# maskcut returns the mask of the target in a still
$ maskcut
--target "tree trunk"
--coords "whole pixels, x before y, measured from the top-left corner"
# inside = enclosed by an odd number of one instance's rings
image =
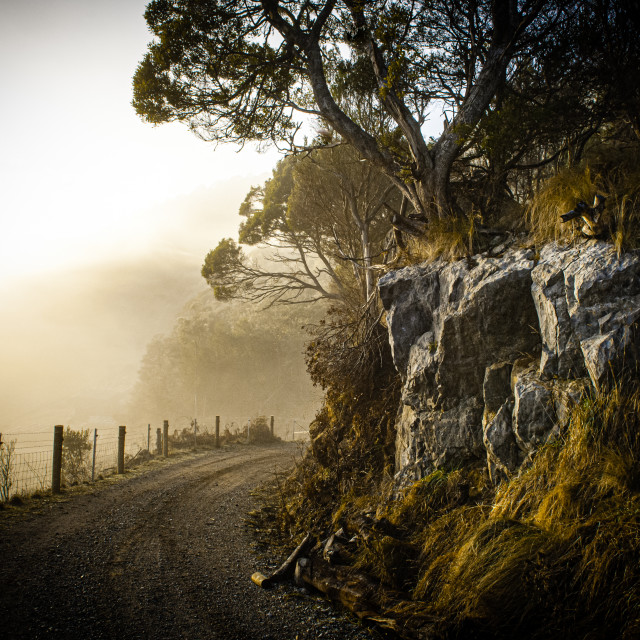
[[[366,291],[365,300],[369,300],[373,290],[374,283],[374,279],[372,271],[372,266],[371,247],[369,239],[369,231],[368,226],[366,223],[362,225],[361,232],[361,239],[363,259],[363,264],[365,275],[365,289]]]
[[[428,219],[438,218],[445,219],[455,215],[449,187],[449,178],[453,164],[464,148],[466,132],[471,131],[479,122],[504,79],[518,37],[539,11],[543,3],[539,1],[526,17],[519,14],[516,0],[493,0],[491,9],[494,26],[491,43],[483,64],[477,75],[471,77],[458,112],[431,149],[427,146],[416,120],[400,96],[387,85],[387,68],[382,52],[371,36],[367,44],[373,72],[383,93],[383,102],[387,111],[403,132],[411,153],[413,168],[413,181],[406,182],[403,176],[406,167],[401,166],[389,150],[378,144],[378,140],[353,121],[336,103],[327,84],[318,33],[303,38],[301,31],[291,35],[280,24],[283,20],[273,11],[270,18],[284,36],[304,48],[307,58],[307,73],[318,109],[337,132],[361,154],[386,174],[412,204],[416,213]],[[356,27],[366,33],[369,29],[360,2],[348,2],[348,6]],[[329,2],[324,10],[331,11],[335,3]]]

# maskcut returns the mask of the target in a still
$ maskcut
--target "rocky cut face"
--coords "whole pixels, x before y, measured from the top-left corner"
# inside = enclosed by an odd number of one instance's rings
[[[627,367],[637,367],[639,344],[637,327],[640,319],[640,252],[630,252],[619,258],[611,244],[590,240],[574,247],[545,246],[536,261],[533,250],[509,249],[499,257],[481,253],[471,261],[444,262],[413,266],[385,275],[379,283],[395,365],[405,381],[397,424],[396,469],[399,483],[417,480],[438,467],[457,466],[486,458],[493,479],[512,474],[540,446],[555,437],[573,405],[588,388],[605,385],[609,376]]]

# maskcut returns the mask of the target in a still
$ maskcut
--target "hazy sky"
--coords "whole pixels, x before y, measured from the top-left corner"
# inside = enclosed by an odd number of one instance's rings
[[[27,272],[40,272],[62,263],[74,263],[116,253],[136,251],[153,241],[154,234],[167,220],[156,220],[154,204],[234,176],[263,173],[272,167],[274,155],[268,157],[226,146],[214,149],[177,124],[154,127],[140,121],[131,106],[131,78],[150,38],[143,16],[146,2],[142,0],[0,0],[0,67],[2,74],[2,99],[0,103],[0,211],[3,219],[0,240],[0,272],[9,279]]]
[[[52,394],[62,383],[51,358],[56,358],[69,383],[98,381],[98,371],[122,369],[122,385],[135,378],[135,365],[148,338],[168,323],[173,309],[198,283],[198,270],[207,250],[213,248],[221,237],[236,234],[238,206],[249,185],[258,183],[273,167],[278,156],[220,145],[217,149],[197,139],[181,124],[153,127],[139,120],[130,104],[132,76],[150,38],[143,16],[145,0],[0,0],[0,165],[0,405],[0,427],[8,407],[29,403],[25,410]],[[173,269],[181,271],[167,288],[176,300],[163,297],[163,284]],[[157,314],[141,328],[143,310]],[[19,383],[28,379],[28,393]]]

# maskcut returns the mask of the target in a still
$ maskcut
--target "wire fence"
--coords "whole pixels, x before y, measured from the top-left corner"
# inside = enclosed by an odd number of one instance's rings
[[[0,501],[7,500],[15,495],[28,495],[49,490],[52,485],[53,429],[39,431],[25,432],[2,432],[0,442]],[[69,482],[75,484],[78,480],[77,475],[84,476],[85,481],[91,479],[91,471],[97,476],[115,469],[117,461],[118,439],[118,428],[87,429],[88,447],[83,453],[81,474],[75,474]],[[95,467],[92,466],[94,450],[94,433],[95,435]]]
[[[311,418],[296,418],[286,417],[276,419],[275,422],[274,434],[278,437],[285,441],[300,440],[306,440],[308,437],[308,428]],[[220,422],[220,433],[227,431],[233,435],[240,435],[245,433],[251,422],[256,422],[256,417],[250,418],[246,416],[222,416]],[[198,432],[205,431],[209,433],[213,433],[215,429],[215,416],[210,416],[198,420]],[[187,429],[194,428],[190,422],[186,425],[178,420],[174,424]],[[263,416],[265,418],[269,419],[271,417]]]
[[[46,492],[52,488],[54,448],[53,428],[33,431],[0,432],[0,502],[6,502],[14,496],[25,496]],[[78,431],[84,435],[80,439],[70,438],[66,450],[63,442],[62,473],[62,483],[69,485],[85,482],[116,472],[118,464],[119,438],[119,427],[85,428]],[[176,420],[169,426],[169,442],[175,442],[175,446],[208,446],[214,441],[216,430],[216,417],[206,417],[196,422],[185,416]],[[125,457],[130,460],[143,449],[153,453],[158,452],[158,437],[162,438],[162,430],[148,424],[127,427],[126,434]],[[237,416],[222,418],[219,422],[219,432],[221,437],[247,438],[256,419]],[[304,420],[288,418],[278,422],[274,434],[287,441],[308,439],[308,430],[304,426]]]

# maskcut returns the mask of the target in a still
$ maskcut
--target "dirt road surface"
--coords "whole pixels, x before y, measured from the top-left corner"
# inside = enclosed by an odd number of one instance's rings
[[[310,639],[362,640],[373,637],[369,631],[333,611],[326,603],[306,597],[291,587],[282,586],[270,591],[261,590],[249,580],[254,570],[268,572],[267,560],[252,551],[252,536],[242,520],[255,505],[250,493],[255,486],[271,477],[275,469],[290,466],[295,452],[291,445],[282,444],[266,447],[240,446],[213,451],[159,467],[83,495],[76,495],[63,502],[46,501],[39,512],[5,522],[0,531],[0,640],[52,638],[92,640],[179,639],[199,640]]]

